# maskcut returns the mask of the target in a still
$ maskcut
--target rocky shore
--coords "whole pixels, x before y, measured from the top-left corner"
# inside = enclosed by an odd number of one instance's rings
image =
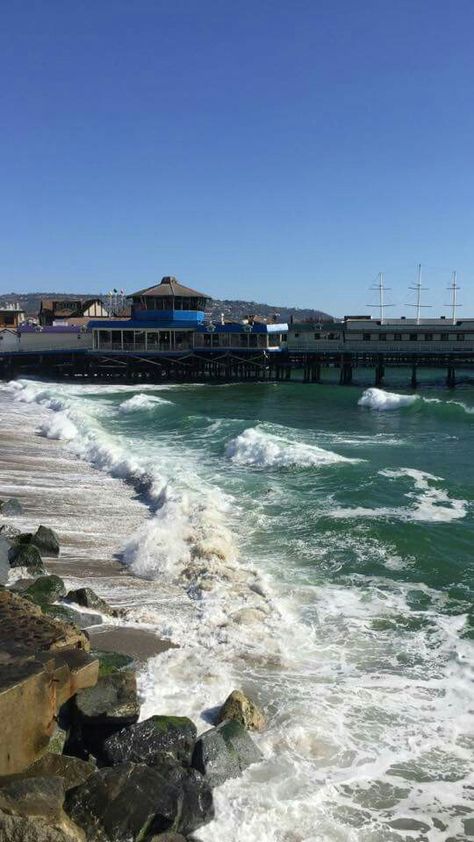
[[[121,611],[111,607],[88,586],[68,590],[61,576],[47,571],[51,561],[60,555],[60,542],[55,530],[39,524],[33,532],[24,533],[14,526],[15,517],[21,513],[21,503],[16,499],[0,500],[0,842],[180,842],[198,839],[194,832],[214,818],[213,789],[260,760],[262,755],[248,732],[266,726],[262,712],[241,691],[234,691],[216,714],[213,727],[198,736],[196,725],[187,717],[158,714],[141,720],[136,672],[138,659],[172,647],[171,641],[146,640],[140,630],[117,624]],[[85,630],[93,617],[96,624],[92,635]],[[115,624],[99,626],[107,617],[114,618]]]

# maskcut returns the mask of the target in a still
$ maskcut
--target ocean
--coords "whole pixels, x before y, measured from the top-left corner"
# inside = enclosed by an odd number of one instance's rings
[[[49,460],[64,481],[55,498],[54,516],[65,533],[74,499],[80,497],[84,521],[92,523],[86,555],[90,553],[94,534],[105,566],[107,556],[119,558],[132,576],[103,578],[100,594],[127,607],[127,622],[153,628],[180,646],[151,660],[139,675],[143,718],[156,712],[189,715],[202,731],[209,727],[216,709],[232,689],[243,688],[263,707],[269,724],[257,739],[265,760],[215,791],[217,819],[197,833],[202,842],[449,842],[474,838],[473,634],[474,548],[474,388],[468,383],[448,392],[432,373],[415,394],[403,389],[400,375],[387,391],[368,388],[368,383],[350,387],[288,383],[268,384],[127,386],[86,383],[47,383],[24,379],[0,386],[1,434],[16,434],[19,451],[30,441],[43,456],[42,471],[47,476]]]

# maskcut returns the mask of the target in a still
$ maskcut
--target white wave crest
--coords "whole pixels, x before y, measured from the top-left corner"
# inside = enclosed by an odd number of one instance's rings
[[[417,395],[404,395],[388,392],[374,387],[365,390],[358,402],[358,406],[366,407],[373,410],[380,411],[386,411],[395,410],[412,405],[421,398]]]
[[[50,439],[69,441],[75,439],[78,434],[78,429],[65,412],[58,412],[41,424],[39,429],[40,434]]]
[[[159,405],[172,405],[171,401],[155,396],[143,394],[137,394],[121,403],[118,410],[122,413],[129,413],[141,410],[150,410]]]
[[[304,468],[319,467],[341,463],[353,463],[361,460],[348,458],[316,446],[293,441],[267,432],[259,428],[249,428],[228,443],[226,450],[226,455],[230,460],[239,465],[263,468],[270,467],[300,467]]]

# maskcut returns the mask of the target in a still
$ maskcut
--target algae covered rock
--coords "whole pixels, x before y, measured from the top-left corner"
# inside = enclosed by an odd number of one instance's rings
[[[263,756],[243,726],[235,720],[229,720],[202,734],[196,743],[192,760],[193,767],[205,775],[210,785],[215,786],[222,784],[228,779],[240,776],[243,770],[252,764],[262,760]]]
[[[114,767],[101,769],[82,785],[68,792],[66,796],[65,809],[69,816],[86,831],[87,839],[96,842],[126,842],[145,839],[149,835],[166,831],[180,832],[186,835],[211,820],[214,814],[211,790],[201,776],[192,770],[188,773],[181,768],[174,779],[161,775],[158,771],[143,764],[126,763]]]
[[[113,616],[117,616],[118,612],[110,607],[105,601],[98,597],[92,589],[87,587],[77,589],[67,592],[66,600],[77,604],[88,609],[94,609],[103,613],[109,614]]]
[[[240,722],[246,729],[251,730],[262,731],[265,726],[265,718],[263,713],[253,701],[240,690],[235,690],[228,696],[221,709],[218,718],[218,723],[228,720],[234,720]]]
[[[38,549],[34,545],[20,542],[11,547],[8,554],[9,563],[11,567],[24,567],[28,568],[30,572],[44,573],[44,567],[40,553]]]
[[[43,556],[56,557],[59,555],[60,547],[58,535],[53,529],[40,525],[34,535],[32,536],[31,541],[40,551]]]
[[[117,652],[105,651],[95,649],[91,652],[99,661],[99,678],[127,668],[131,666],[134,662],[134,660],[131,656],[122,654]]]
[[[30,599],[37,604],[41,605],[53,602],[65,595],[66,591],[63,580],[59,576],[53,575],[39,576],[22,591],[23,596]]]
[[[155,715],[146,720],[115,733],[104,742],[102,760],[111,765],[115,765],[125,762],[143,762],[150,766],[160,765],[169,761],[190,766],[197,733],[196,727],[192,721],[185,717],[161,716]]]

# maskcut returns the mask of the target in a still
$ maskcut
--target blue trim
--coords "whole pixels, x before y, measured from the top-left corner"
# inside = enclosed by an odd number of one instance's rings
[[[164,322],[187,323],[192,325],[204,322],[205,314],[203,311],[189,310],[154,310],[140,310],[134,306],[132,316],[135,321],[146,322],[151,321],[160,325]]]

